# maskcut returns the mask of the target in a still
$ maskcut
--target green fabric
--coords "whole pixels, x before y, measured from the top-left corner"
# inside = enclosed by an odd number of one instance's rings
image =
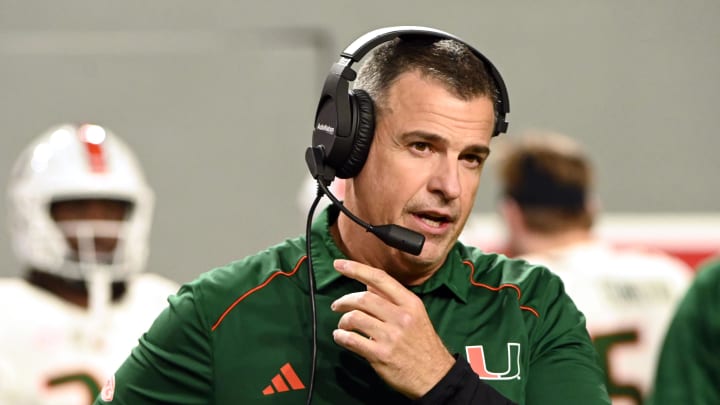
[[[307,282],[307,261],[305,255],[305,238],[296,238],[222,268],[214,269],[181,289],[116,374],[113,404],[248,404],[252,403],[299,404],[306,400],[311,361],[311,318]],[[486,370],[498,378],[486,381],[508,398],[522,404],[609,404],[593,346],[585,328],[584,318],[564,292],[561,280],[546,269],[494,254],[486,254],[458,243],[452,250],[445,264],[429,281],[411,289],[421,297],[437,331],[451,352],[466,356],[475,353],[470,362],[476,371],[481,370],[476,346],[483,346]],[[365,360],[335,344],[331,336],[341,315],[329,310],[331,302],[345,294],[364,289],[362,284],[342,276],[331,267],[333,259],[343,256],[329,234],[328,227],[338,216],[332,207],[323,212],[313,224],[312,241],[318,315],[318,361],[313,404],[340,404],[411,403],[408,399],[390,389],[376,374]],[[288,362],[305,388],[293,389],[289,377],[280,371]]]
[[[647,403],[660,405],[671,404],[720,404],[720,259],[709,263],[699,269],[692,284],[680,304],[668,330],[660,355],[653,393]]]

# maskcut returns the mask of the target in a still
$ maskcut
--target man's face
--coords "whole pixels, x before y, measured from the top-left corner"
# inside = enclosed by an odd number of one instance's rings
[[[119,223],[125,219],[131,204],[126,201],[102,199],[79,199],[77,200],[57,201],[52,203],[50,208],[51,216],[60,227],[64,229],[70,247],[75,252],[80,251],[80,242],[77,227],[73,226],[67,227],[62,224],[74,224],[78,221],[111,221]],[[119,226],[112,226],[109,231],[97,223],[89,222],[90,226],[92,242],[96,254],[112,254],[118,242]]]
[[[361,172],[347,189],[346,204],[360,217],[373,224],[397,224],[423,234],[426,239],[421,255],[417,257],[391,249],[380,242],[371,242],[362,255],[372,259],[371,263],[395,267],[384,269],[400,279],[412,283],[413,274],[418,272],[418,265],[424,270],[434,271],[441,266],[448,252],[457,239],[472,209],[483,165],[489,153],[489,146],[494,123],[493,103],[489,97],[480,97],[465,101],[453,95],[434,79],[422,77],[419,72],[408,72],[400,76],[390,89],[383,110],[377,118],[375,135],[367,161]]]

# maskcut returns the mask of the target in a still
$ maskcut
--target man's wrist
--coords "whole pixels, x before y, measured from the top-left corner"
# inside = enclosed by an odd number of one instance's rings
[[[442,402],[445,400],[452,397],[455,393],[459,384],[461,384],[466,375],[466,371],[462,361],[458,361],[459,354],[457,354],[452,357],[456,360],[454,362],[442,378],[422,396],[413,403],[420,405],[444,403]]]

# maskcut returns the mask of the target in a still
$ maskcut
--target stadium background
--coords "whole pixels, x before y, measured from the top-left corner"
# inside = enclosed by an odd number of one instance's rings
[[[720,3],[714,0],[577,2],[568,0],[528,1],[387,2],[263,1],[61,1],[0,0],[0,179],[4,188],[13,160],[28,141],[52,125],[68,121],[91,121],[104,125],[126,139],[138,153],[157,196],[149,269],[184,282],[204,271],[303,232],[304,217],[295,201],[306,172],[302,155],[309,142],[316,100],[327,70],[342,48],[364,32],[386,25],[428,25],[454,33],[476,46],[499,68],[510,90],[510,136],[532,128],[546,128],[575,136],[589,148],[598,166],[599,192],[608,229],[625,229],[620,237],[653,243],[653,236],[666,235],[670,244],[696,241],[707,253],[720,249],[718,230],[720,202],[719,174],[720,72]],[[0,276],[15,275],[21,271],[10,250],[4,200],[0,200]],[[491,164],[485,175],[476,204],[477,224],[493,218],[496,190]]]

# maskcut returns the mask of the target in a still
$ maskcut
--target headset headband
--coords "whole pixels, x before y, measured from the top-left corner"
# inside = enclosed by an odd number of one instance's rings
[[[353,62],[358,62],[372,50],[379,45],[399,37],[411,35],[433,36],[442,39],[450,39],[462,43],[476,56],[481,60],[488,70],[493,80],[497,90],[496,111],[498,117],[497,134],[506,132],[508,124],[505,120],[510,111],[509,106],[509,98],[506,86],[499,72],[489,59],[472,46],[460,38],[452,34],[433,28],[418,26],[396,26],[377,29],[367,33],[358,38],[345,48],[341,54],[342,58],[351,59],[344,64],[342,60],[337,63],[349,68]],[[349,80],[354,80],[354,74],[352,78],[345,78]]]
[[[365,102],[357,100],[359,94],[349,91],[349,82],[355,80],[357,74],[351,67],[353,63],[358,62],[368,53],[382,43],[404,36],[415,36],[454,40],[464,45],[482,62],[495,86],[496,94],[491,95],[494,106],[496,120],[492,136],[506,132],[508,125],[506,117],[509,112],[509,97],[504,81],[496,68],[487,58],[471,45],[459,38],[446,32],[432,28],[417,26],[393,26],[374,30],[363,35],[346,47],[339,60],[332,65],[324,83],[316,112],[312,146],[323,149],[313,153],[321,153],[322,157],[313,158],[336,170],[347,165],[348,159],[357,161],[357,164],[351,161],[350,166],[360,170],[367,153],[364,143],[372,138],[372,134],[363,134],[358,144],[358,127],[364,117],[373,126],[372,105],[372,99]],[[358,112],[359,105],[363,105],[370,112],[364,113]],[[335,173],[328,172],[324,177],[331,181]],[[348,176],[357,170],[341,170]],[[319,168],[310,169],[315,177]]]

